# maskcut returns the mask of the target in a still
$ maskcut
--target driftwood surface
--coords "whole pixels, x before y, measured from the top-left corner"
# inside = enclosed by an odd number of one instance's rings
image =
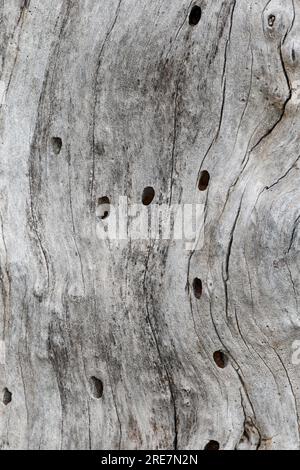
[[[0,144],[0,393],[0,447],[4,449],[199,449],[299,449],[300,367],[294,347],[300,339],[299,219],[300,99],[300,0],[292,0],[26,0],[0,0],[1,95]],[[140,203],[144,188],[153,187],[155,204],[202,204],[204,208],[204,236],[202,249],[189,251],[179,243],[153,240],[142,250],[135,241],[120,245],[99,239],[96,230],[112,218],[99,216],[101,197],[117,205],[120,196],[127,197],[130,204]],[[190,16],[193,6],[201,7],[201,19]],[[211,178],[201,187],[203,175]]]

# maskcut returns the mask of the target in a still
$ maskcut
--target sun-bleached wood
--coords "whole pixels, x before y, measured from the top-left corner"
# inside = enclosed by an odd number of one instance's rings
[[[293,342],[300,339],[299,208],[300,104],[300,0],[0,0],[1,68],[0,227],[0,360],[0,448],[11,449],[203,449],[213,440],[223,449],[299,449],[300,365],[292,363]],[[132,203],[139,203],[147,186],[154,188],[156,204],[201,203],[205,205],[204,243],[201,251],[183,251],[180,244],[153,241],[144,252],[131,243],[118,248],[97,238],[97,200],[106,196],[113,205],[124,195]],[[201,7],[201,19],[188,20],[193,5]],[[210,175],[204,186],[200,176],[204,170]]]

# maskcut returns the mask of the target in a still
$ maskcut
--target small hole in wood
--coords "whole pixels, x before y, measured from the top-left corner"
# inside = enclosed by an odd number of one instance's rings
[[[200,191],[204,191],[207,189],[210,179],[210,174],[208,173],[209,172],[205,170],[201,172],[199,180],[198,187]]]
[[[3,393],[3,403],[4,405],[8,405],[11,402],[12,398],[12,393],[6,388],[4,388]]]
[[[228,360],[226,356],[223,352],[219,350],[219,351],[214,352],[213,357],[214,360],[216,364],[219,368],[223,369],[227,366]]]
[[[155,192],[153,188],[151,187],[147,187],[143,190],[142,199],[142,203],[147,206],[151,204],[155,196]]]
[[[268,23],[269,27],[273,27],[274,23],[275,23],[276,17],[272,14],[270,15],[269,15],[268,19]]]
[[[195,278],[193,281],[193,288],[194,294],[197,299],[200,299],[202,295],[202,282],[199,278]]]
[[[210,441],[209,441],[206,445],[204,449],[207,450],[215,450],[215,451],[220,449],[220,445],[217,441],[213,440],[212,440]]]
[[[62,139],[59,137],[52,137],[51,142],[52,148],[54,153],[57,155],[60,153],[62,146]]]
[[[102,220],[106,219],[109,215],[110,211],[110,199],[106,196],[98,198],[97,205],[96,213],[97,217],[101,218]]]
[[[103,396],[103,384],[101,380],[94,376],[92,376],[89,380],[90,389],[92,394],[94,398],[99,399]]]
[[[194,5],[191,10],[190,12],[189,19],[189,24],[193,26],[197,25],[199,22],[200,21],[202,12],[200,7],[196,5]]]

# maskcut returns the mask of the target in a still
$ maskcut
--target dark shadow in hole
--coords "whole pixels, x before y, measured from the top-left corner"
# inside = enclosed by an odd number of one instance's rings
[[[6,388],[4,388],[3,393],[3,403],[4,405],[8,405],[12,400],[12,393]]]
[[[197,299],[200,299],[202,295],[202,282],[199,278],[195,278],[193,281],[193,288],[194,294]]]
[[[155,192],[153,188],[154,187],[147,187],[143,190],[142,199],[142,203],[147,206],[151,204],[155,196]]]
[[[276,18],[272,13],[271,15],[269,15],[268,19],[268,23],[269,27],[273,27],[275,22]]]
[[[227,366],[228,362],[228,359],[225,353],[220,350],[219,351],[215,351],[213,355],[213,358],[216,364],[219,368],[223,369]]]
[[[97,204],[96,215],[102,219],[102,220],[106,219],[109,215],[110,211],[110,199],[106,196],[98,198]]]
[[[208,442],[205,447],[204,450],[215,450],[215,451],[220,449],[220,444],[216,441],[212,440]]]
[[[58,155],[60,153],[62,146],[62,139],[59,137],[52,137],[51,139],[51,143],[54,154]]]
[[[194,5],[191,10],[189,16],[189,24],[193,26],[197,25],[199,22],[201,18],[202,13],[201,9],[198,5]]]
[[[204,170],[200,173],[199,183],[198,184],[198,188],[200,191],[204,191],[207,189],[210,179],[210,175],[208,171]]]
[[[99,399],[103,396],[103,384],[101,380],[94,376],[91,376],[89,380],[89,384],[91,392],[94,398]]]

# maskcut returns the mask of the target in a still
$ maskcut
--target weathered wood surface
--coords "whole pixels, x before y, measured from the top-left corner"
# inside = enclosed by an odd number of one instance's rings
[[[300,0],[292,0],[74,0],[0,0],[1,80],[5,90],[1,108],[0,196],[1,337],[0,386],[3,396],[0,413],[0,448],[60,449],[145,448],[203,449],[210,441],[217,441],[222,449],[299,449],[300,366],[292,361],[293,343],[300,338],[299,224],[300,86]],[[203,249],[190,253],[175,243],[165,246],[158,240],[143,251],[130,244],[118,248],[97,238],[96,198],[107,196],[115,204],[120,196],[127,196],[131,203],[140,202],[144,187],[153,186],[157,203],[205,203],[205,233]],[[190,26],[189,14],[194,3],[202,7],[201,21]],[[197,189],[201,170],[209,171],[210,181],[207,191]],[[199,299],[194,296],[192,285],[195,277],[202,280],[203,292]]]

